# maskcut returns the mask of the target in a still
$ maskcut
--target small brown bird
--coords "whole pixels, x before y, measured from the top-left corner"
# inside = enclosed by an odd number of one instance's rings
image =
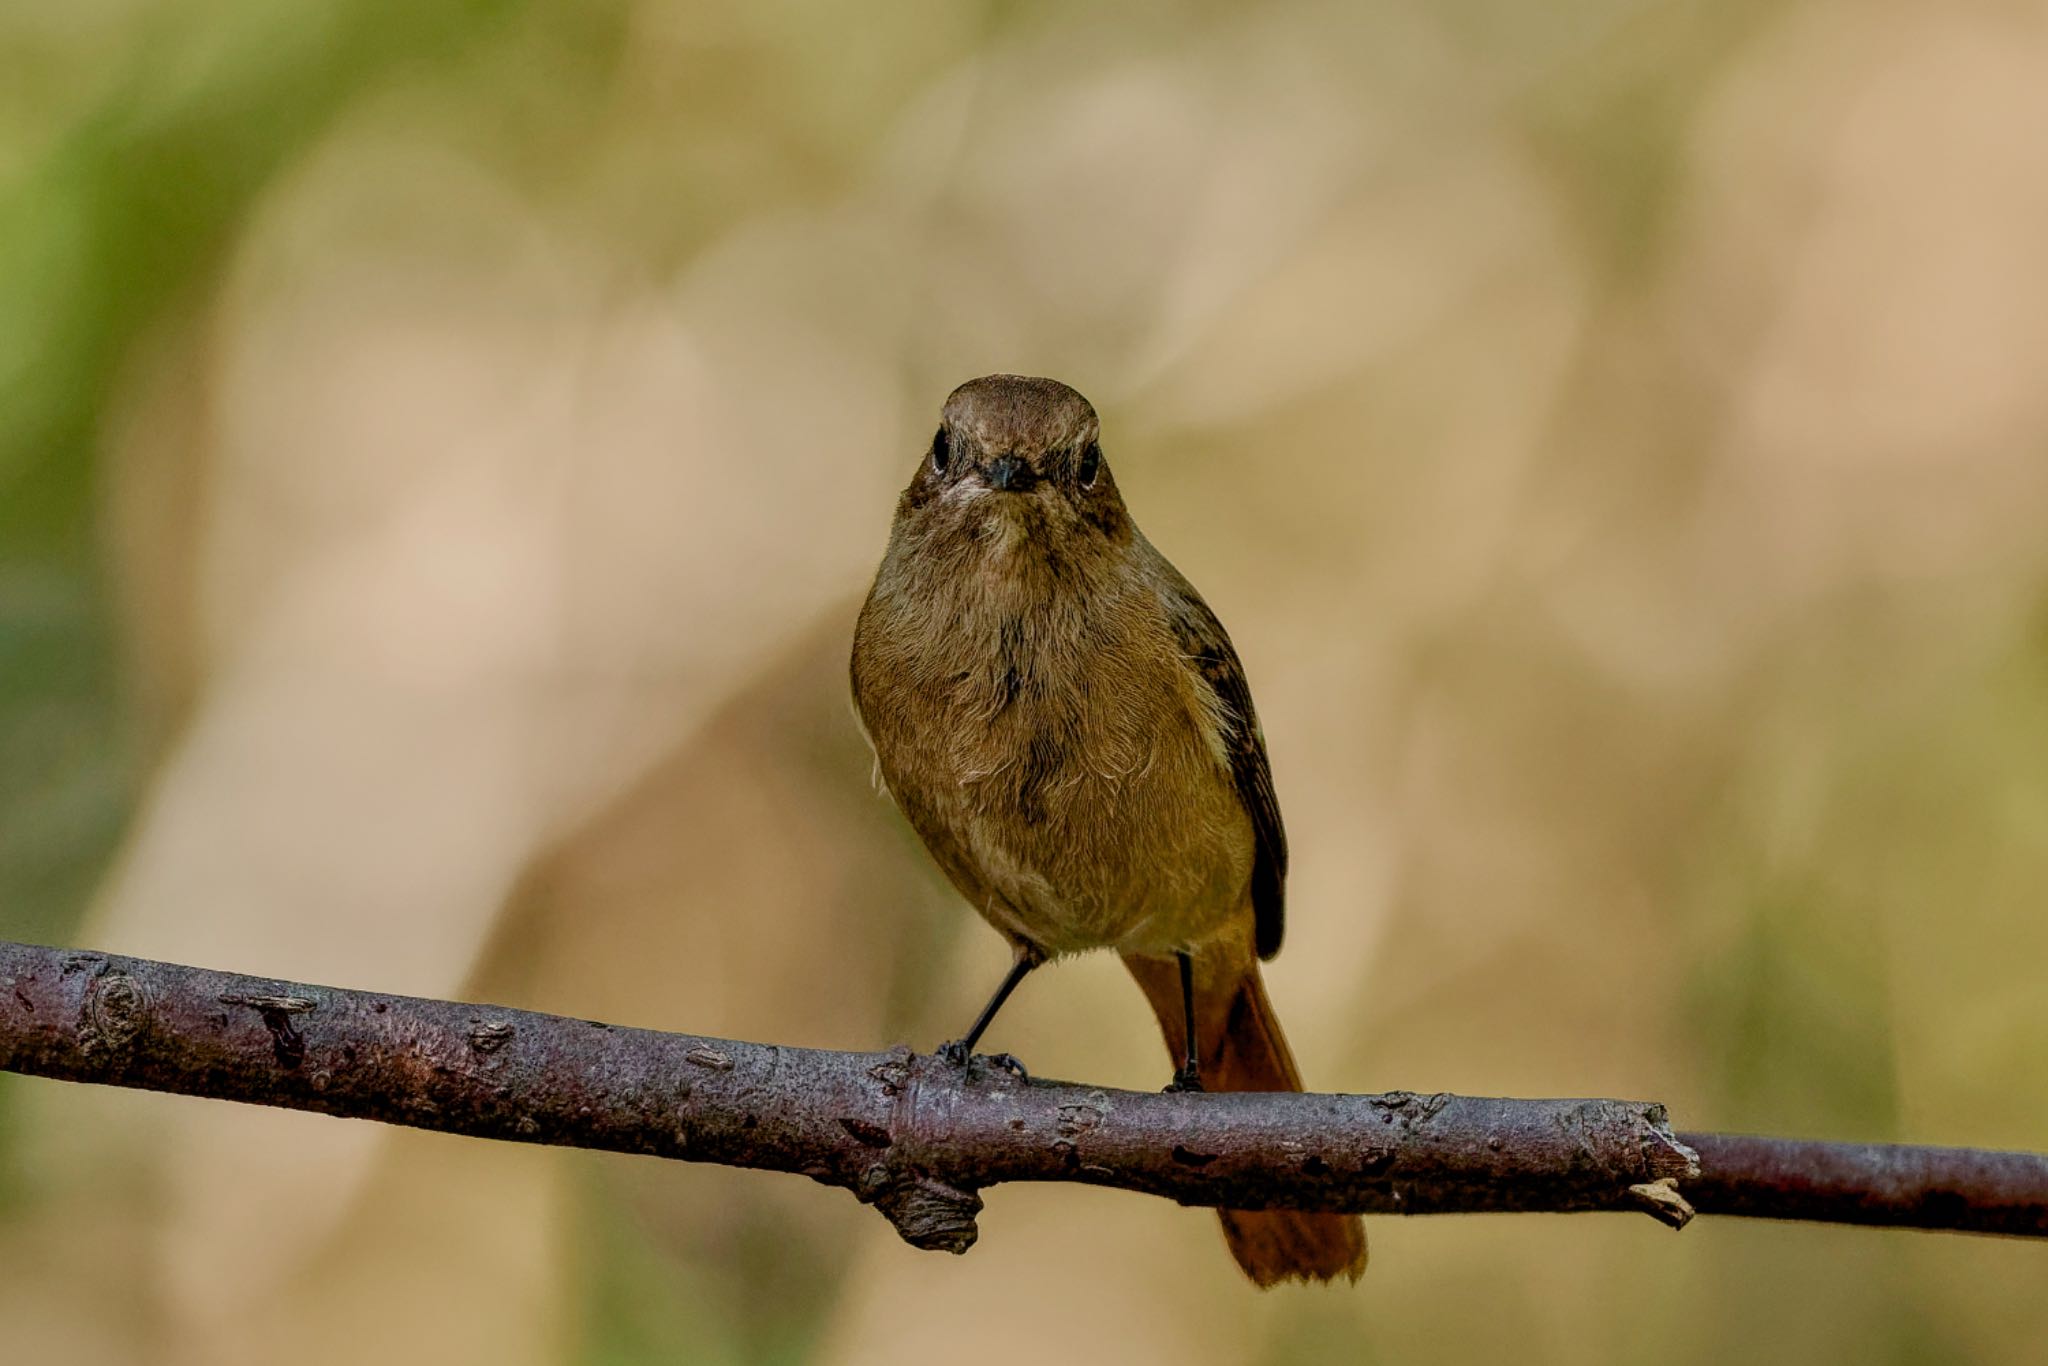
[[[858,622],[851,664],[854,697],[889,791],[954,885],[1014,947],[1014,965],[965,1036],[940,1050],[961,1065],[1018,982],[1047,958],[1105,947],[1117,952],[1150,1001],[1178,1067],[1169,1090],[1301,1091],[1301,1079],[1263,986],[1258,963],[1280,949],[1287,850],[1263,741],[1241,665],[1225,631],[1198,593],[1134,526],[1101,452],[1096,412],[1080,393],[1054,380],[993,374],[961,385],[945,402],[938,431],[899,503],[887,551]],[[1221,1210],[1229,1249],[1256,1283],[1359,1276],[1367,1258],[1362,1221],[1346,1214]]]

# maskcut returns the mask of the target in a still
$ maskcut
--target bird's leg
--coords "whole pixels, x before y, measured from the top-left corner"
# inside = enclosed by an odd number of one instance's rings
[[[1176,956],[1178,961],[1184,1016],[1185,1033],[1184,1061],[1165,1090],[1169,1092],[1201,1092],[1204,1088],[1200,1079],[1199,1058],[1195,1022],[1192,960],[1187,952],[1179,952]]]
[[[1044,961],[1044,954],[1033,946],[1019,944],[1012,966],[964,1037],[944,1044],[937,1051],[938,1055],[951,1063],[964,1067],[972,1057],[974,1045],[986,1030],[1004,1003],[1026,975]],[[1005,1053],[1002,1057],[1006,1068],[1024,1076],[1023,1065]]]

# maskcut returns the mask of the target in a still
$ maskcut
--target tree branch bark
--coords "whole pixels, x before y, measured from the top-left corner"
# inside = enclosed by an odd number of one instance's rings
[[[974,1242],[981,1189],[1005,1181],[1074,1181],[1159,1195],[1190,1205],[1393,1213],[1637,1210],[1679,1227],[1697,1212],[2048,1236],[2048,1156],[1971,1150],[1838,1144],[1672,1132],[1660,1104],[1607,1100],[1522,1100],[1433,1095],[1154,1094],[1016,1077],[979,1059],[968,1072],[904,1049],[872,1054],[801,1049],[654,1032],[516,1010],[287,983],[144,960],[0,942],[0,1070],[286,1107],[480,1137],[637,1153],[802,1174],[873,1203],[914,1246],[961,1252]]]

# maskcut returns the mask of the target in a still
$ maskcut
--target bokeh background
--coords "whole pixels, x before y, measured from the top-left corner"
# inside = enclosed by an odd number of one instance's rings
[[[2044,1148],[2048,1123],[2048,12],[2023,0],[1368,0],[1364,3],[670,3],[665,0],[84,0],[0,7],[0,935],[794,1044],[873,1048],[957,1032],[1006,960],[874,790],[843,682],[852,616],[945,391],[991,369],[1057,375],[1091,395],[1137,517],[1218,608],[1249,663],[1295,848],[1289,946],[1269,975],[1310,1079],[1321,1087],[1660,1098],[1684,1127]],[[0,1077],[0,1312],[10,1361],[598,1363],[2032,1361],[2048,1337],[2048,1249],[2014,1242],[1705,1220],[1677,1236],[1640,1217],[1378,1219],[1372,1271],[1355,1290],[1251,1292],[1204,1213],[1087,1189],[998,1189],[968,1258],[918,1255],[848,1198],[791,1178],[472,1142],[310,1117]],[[1082,960],[1033,981],[990,1039],[1050,1074],[1157,1086],[1164,1054],[1116,965]]]

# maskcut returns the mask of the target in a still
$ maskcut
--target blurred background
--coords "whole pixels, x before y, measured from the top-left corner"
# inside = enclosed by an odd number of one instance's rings
[[[1060,376],[1091,395],[1135,515],[1216,606],[1248,661],[1295,850],[1289,945],[1268,978],[1314,1085],[1664,1099],[1683,1128],[2048,1148],[2048,160],[2048,12],[2023,0],[1372,0],[1368,3],[669,3],[665,0],[85,0],[0,8],[0,936],[762,1040],[865,1049],[956,1034],[1007,961],[874,788],[844,684],[852,618],[946,391],[993,369]],[[1203,1212],[1085,1189],[996,1189],[969,1257],[919,1255],[849,1198],[792,1178],[466,1141],[313,1117],[0,1077],[0,1322],[19,1361],[551,1363],[1178,1362],[2034,1360],[2048,1334],[2048,1247],[1934,1235],[1595,1216],[1375,1220],[1372,1271],[1356,1289],[1253,1293]],[[1046,1074],[1156,1087],[1164,1053],[1115,962],[1085,960],[1033,980],[989,1039]]]

